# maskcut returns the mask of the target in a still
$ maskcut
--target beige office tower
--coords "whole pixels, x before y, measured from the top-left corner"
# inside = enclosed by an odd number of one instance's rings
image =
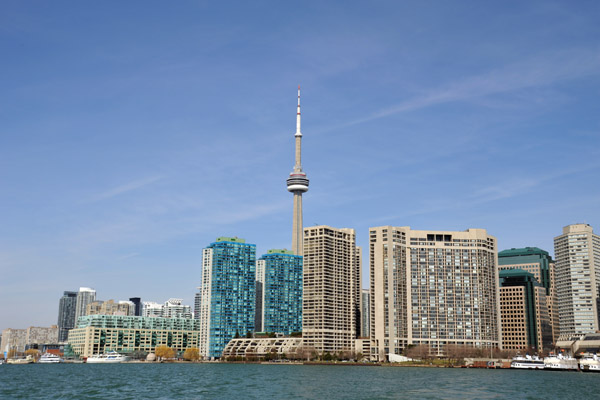
[[[346,351],[352,351],[358,334],[357,330],[360,318],[360,276],[361,264],[360,247],[356,247],[356,235],[354,229],[338,229],[327,226],[316,226],[304,229],[303,302],[303,346],[316,349],[320,353]]]
[[[390,354],[401,354],[408,345],[426,345],[432,355],[443,355],[446,345],[460,345],[489,348],[499,347],[501,343],[496,239],[483,229],[470,229],[461,232],[447,231],[418,231],[405,227],[382,226],[370,229],[371,340],[371,360],[383,360]]]
[[[563,234],[554,238],[556,270],[556,283],[559,320],[560,340],[565,340],[570,337],[594,332],[600,330],[598,313],[600,289],[600,236],[594,234],[591,226],[587,224],[573,224],[563,228]]]

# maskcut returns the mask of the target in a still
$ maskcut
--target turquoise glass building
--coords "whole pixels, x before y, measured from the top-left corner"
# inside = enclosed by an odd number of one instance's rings
[[[506,269],[513,269],[518,268],[532,273],[539,283],[545,288],[548,295],[552,286],[550,272],[550,263],[552,263],[552,259],[547,251],[534,247],[528,247],[524,248],[514,248],[502,251],[498,253],[498,263],[501,270]]]
[[[285,335],[302,331],[303,256],[294,255],[293,251],[275,249],[270,250],[257,261],[257,308],[256,329],[265,332],[281,333]]]
[[[244,239],[227,237],[220,237],[203,250],[203,264],[200,291],[200,311],[199,315],[201,336],[199,351],[202,356],[209,359],[220,358],[223,350],[229,341],[236,336],[244,336],[249,332],[254,332],[255,300],[256,248],[255,244],[246,244]]]

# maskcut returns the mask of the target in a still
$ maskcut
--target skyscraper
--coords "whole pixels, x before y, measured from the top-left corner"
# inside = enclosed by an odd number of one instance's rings
[[[69,330],[74,328],[75,324],[75,314],[77,298],[77,292],[68,291],[64,291],[64,295],[60,298],[59,303],[58,319],[57,323],[59,331],[58,332],[58,341],[62,343],[67,341]]]
[[[356,237],[355,230],[346,228],[340,229],[324,226],[313,226],[304,230],[303,304],[302,329],[304,346],[311,347],[322,353],[329,352],[352,351],[360,329],[360,277],[361,263],[360,248],[356,246]]]
[[[212,359],[221,357],[222,352],[228,342],[237,335],[243,335],[254,330],[255,305],[256,249],[255,244],[246,244],[244,239],[225,237],[220,237],[203,250],[200,310],[200,354],[204,357]]]
[[[404,227],[383,226],[370,229],[371,340],[371,359],[384,360],[388,354],[399,354],[410,345],[425,345],[433,355],[444,354],[446,345],[452,345],[494,348],[500,345],[498,278],[496,239],[483,229],[469,229],[463,232],[445,231],[419,231]]]
[[[142,314],[142,305],[141,298],[139,297],[132,297],[134,298],[129,298],[129,302],[130,300],[134,305],[135,308],[134,313],[135,316],[141,316]]]
[[[295,140],[295,163],[294,168],[287,180],[287,190],[293,193],[294,197],[293,214],[292,250],[294,254],[303,256],[303,225],[302,202],[302,194],[308,191],[309,181],[305,172],[303,172],[301,164],[301,138],[302,140],[301,125],[300,96],[300,86],[298,86],[298,98],[296,127]]]
[[[593,234],[593,228],[588,224],[574,224],[563,227],[563,234],[554,238],[556,265],[556,279],[557,297],[560,331],[560,339],[566,339],[571,336],[594,332],[600,330],[599,315],[600,297],[600,236]]]
[[[552,331],[548,309],[546,290],[538,281],[531,272],[515,268],[499,270],[500,286],[499,292],[500,298],[500,308],[502,335],[502,349],[526,351],[530,348],[536,351],[541,351],[545,349],[551,349],[553,344]]]
[[[80,287],[78,294],[77,292],[75,315],[75,326],[77,323],[77,321],[80,316],[85,316],[86,314],[87,305],[92,302],[96,300],[96,291],[93,289],[85,287]]]
[[[556,291],[554,273],[555,264],[547,251],[534,247],[528,247],[524,248],[514,248],[502,251],[498,253],[498,260],[500,272],[504,270],[519,269],[529,272],[534,276],[538,283],[545,288],[546,292],[548,312],[552,329],[552,343],[558,338],[558,313],[556,307]]]
[[[298,256],[287,250],[270,250],[257,261],[257,307],[256,311],[257,317],[255,323],[257,331],[282,333],[288,335],[302,330],[302,257]]]

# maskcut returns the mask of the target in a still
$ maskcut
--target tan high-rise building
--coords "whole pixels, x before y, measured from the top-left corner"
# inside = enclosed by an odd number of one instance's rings
[[[499,271],[500,283],[500,308],[503,349],[526,351],[530,350],[539,351],[552,349],[553,340],[551,323],[548,304],[549,297],[546,293],[546,288],[541,285],[532,273],[521,269],[512,268]]]
[[[401,354],[408,345],[427,345],[431,354],[444,354],[445,345],[460,345],[493,348],[501,346],[501,336],[499,320],[499,301],[496,239],[482,229],[470,229],[461,232],[449,231],[419,231],[404,227],[383,226],[370,229],[371,340],[371,359],[384,360],[389,353]]]
[[[360,276],[361,264],[360,247],[356,247],[356,237],[355,230],[346,228],[338,229],[327,226],[316,226],[304,229],[303,301],[303,319],[302,326],[304,347],[315,348],[319,353],[353,350],[360,323]]]
[[[517,269],[531,273],[539,284],[545,288],[547,299],[548,312],[552,329],[552,343],[558,339],[558,313],[556,299],[555,268],[555,264],[547,251],[534,247],[526,247],[524,248],[515,248],[504,250],[498,253],[498,258],[500,274],[503,271]]]
[[[560,339],[566,340],[570,337],[594,332],[600,330],[599,318],[600,274],[600,236],[594,234],[591,226],[587,224],[574,224],[563,227],[563,234],[554,238],[556,266],[556,283],[560,333]]]
[[[128,301],[122,301],[116,302],[112,299],[107,301],[96,301],[89,303],[86,307],[86,315],[110,315],[131,316],[135,315],[135,306],[132,302]]]

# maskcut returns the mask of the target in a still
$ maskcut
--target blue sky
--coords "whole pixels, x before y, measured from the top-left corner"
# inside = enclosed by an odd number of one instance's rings
[[[498,238],[499,249],[536,245],[553,253],[553,240],[567,223],[588,222],[600,232],[600,109],[600,3],[593,1],[490,2],[472,1],[275,2],[119,2],[4,1],[0,6],[0,272],[0,329],[55,324],[61,292],[91,286],[102,300],[134,297],[161,302],[176,296],[191,304],[199,281],[202,249],[219,236],[239,236],[256,245],[259,255],[271,248],[291,247],[292,198],[284,184],[293,164],[296,86],[302,84],[303,166],[312,182],[304,200],[304,226],[316,224],[356,228],[359,245],[367,247],[368,227],[389,225],[436,230],[483,228]],[[369,273],[365,250],[364,285]]]

